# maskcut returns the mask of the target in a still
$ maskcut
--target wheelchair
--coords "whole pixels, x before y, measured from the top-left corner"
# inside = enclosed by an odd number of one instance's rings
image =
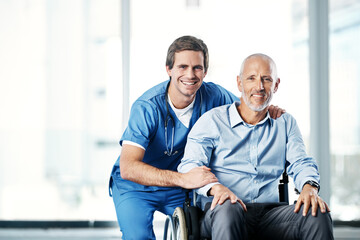
[[[200,219],[202,215],[202,210],[196,206],[196,195],[195,191],[192,191],[193,195],[193,203],[191,205],[190,190],[186,192],[186,198],[183,207],[177,207],[172,215],[167,215],[165,222],[163,239],[166,240],[169,238],[171,240],[200,240],[198,239],[207,240],[200,237]],[[284,202],[289,204],[288,183],[288,176],[285,169],[283,173],[278,186],[279,194],[279,202]]]

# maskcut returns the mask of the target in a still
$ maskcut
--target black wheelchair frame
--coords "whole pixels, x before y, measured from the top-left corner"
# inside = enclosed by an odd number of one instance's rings
[[[170,240],[200,240],[200,218],[202,214],[202,210],[196,206],[196,195],[193,190],[193,204],[191,204],[191,199],[189,195],[190,190],[186,192],[186,198],[182,208],[181,207],[177,207],[174,212],[173,215],[169,215],[166,217],[164,229],[164,235],[163,239],[167,240],[169,236]],[[285,167],[285,171],[283,173],[278,186],[279,196],[279,202],[285,202],[289,204],[288,184],[289,180]]]

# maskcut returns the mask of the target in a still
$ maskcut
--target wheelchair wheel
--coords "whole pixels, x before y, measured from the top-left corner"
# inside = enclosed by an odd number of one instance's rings
[[[181,207],[177,207],[174,212],[173,215],[174,226],[176,238],[176,240],[188,240],[187,232],[185,215],[183,210]]]
[[[165,222],[164,231],[163,240],[167,240],[168,239],[172,240],[176,240],[175,230],[174,225],[173,217],[171,215],[167,215],[166,218]]]

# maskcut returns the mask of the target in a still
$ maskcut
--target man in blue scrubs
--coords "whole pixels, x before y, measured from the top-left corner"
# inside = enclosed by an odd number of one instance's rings
[[[138,98],[132,106],[128,125],[120,141],[122,148],[121,155],[115,163],[111,174],[110,185],[115,206],[119,225],[123,235],[123,239],[155,239],[152,222],[154,211],[159,211],[165,214],[172,214],[175,208],[183,204],[185,197],[184,189],[198,188],[218,180],[211,172],[209,168],[203,166],[194,169],[184,174],[176,171],[183,154],[187,136],[190,130],[200,116],[210,109],[239,100],[236,96],[219,85],[203,82],[208,70],[209,62],[208,49],[203,41],[191,36],[184,36],[175,40],[169,47],[166,62],[166,71],[171,79],[157,85],[145,92],[142,96]],[[275,108],[273,112],[273,116],[281,115],[281,109]]]
[[[210,237],[214,240],[250,239],[303,240],[334,239],[332,231],[332,222],[328,206],[318,195],[320,179],[316,160],[307,155],[301,134],[295,120],[291,115],[286,113],[275,120],[269,117],[268,107],[273,95],[277,90],[281,80],[277,76],[276,66],[271,58],[263,54],[254,54],[244,60],[237,81],[239,90],[242,94],[240,102],[214,108],[203,115],[197,122],[189,134],[183,158],[178,168],[179,172],[185,173],[201,166],[209,166],[219,181],[215,183],[210,183],[196,190],[198,194],[198,200],[205,211],[205,215],[201,225],[201,237]],[[301,191],[295,206],[279,203],[278,188],[278,182],[287,163],[287,173],[294,179],[295,187]]]

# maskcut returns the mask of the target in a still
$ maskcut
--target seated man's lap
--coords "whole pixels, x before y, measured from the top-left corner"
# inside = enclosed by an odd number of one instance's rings
[[[297,213],[294,212],[295,206],[293,205],[287,205],[274,208],[267,212],[263,217],[259,225],[259,232],[267,239],[333,239],[332,222],[330,213],[321,213],[319,207],[315,217],[311,215],[312,208],[310,207],[306,216],[302,216],[304,204],[302,205],[300,211]]]
[[[205,210],[204,215],[201,221],[201,236],[208,238],[212,237],[214,239],[234,239],[240,235],[243,236],[246,234],[246,229],[244,224],[245,218],[245,213],[241,205],[238,203],[233,204],[229,201],[225,201],[222,205],[218,205],[212,210],[209,209],[211,203],[209,203],[205,206]]]
[[[202,236],[206,237],[210,237],[212,231],[222,231],[228,227],[235,228],[226,222],[231,219],[236,219],[235,229],[239,225],[246,225],[246,229],[238,229],[241,235],[245,234],[252,239],[324,239],[333,239],[332,234],[332,221],[329,213],[321,213],[319,209],[315,218],[311,214],[311,208],[310,208],[306,217],[302,216],[303,205],[298,213],[294,213],[295,205],[288,205],[284,203],[261,203],[247,204],[247,212],[244,212],[240,204],[231,204],[230,201],[226,201],[223,205],[217,205],[213,211],[210,210],[206,211],[201,227]],[[221,226],[213,226],[218,223]],[[221,222],[225,220],[225,224]],[[237,219],[235,215],[238,215]]]

